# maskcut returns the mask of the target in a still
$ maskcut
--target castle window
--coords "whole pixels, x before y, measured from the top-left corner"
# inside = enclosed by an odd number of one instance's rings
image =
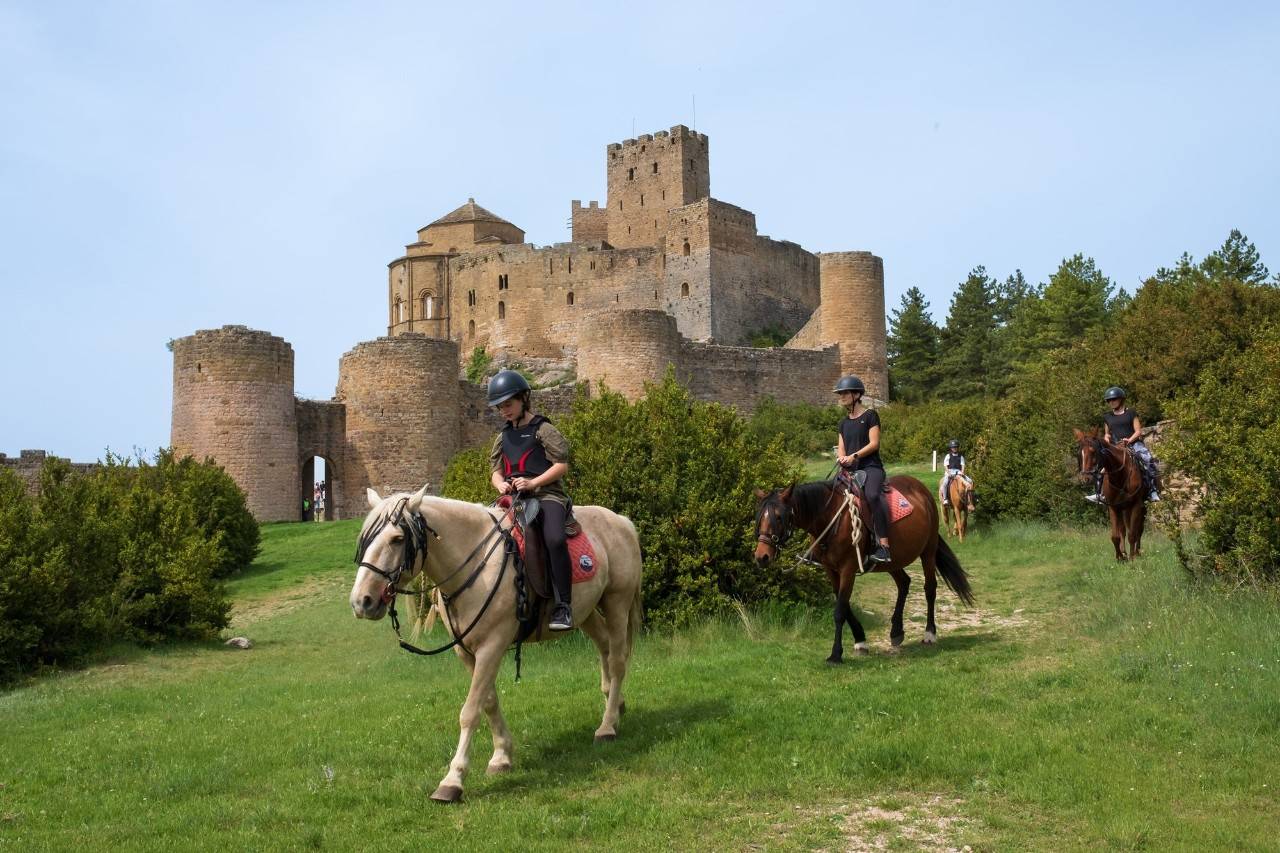
[[[594,260],[589,261],[589,266],[591,270],[594,270],[596,265]]]
[[[640,193],[640,206],[644,206],[644,195]]]
[[[508,274],[500,274],[498,277],[498,290],[503,291],[509,288]]]
[[[688,282],[683,282],[681,286],[681,297],[688,297],[690,294],[690,290]]]
[[[665,190],[664,188],[661,192],[661,196],[662,200],[665,200]]]
[[[573,291],[568,291],[566,299],[566,304],[570,306],[575,305],[574,299],[575,299]]]
[[[572,259],[570,256],[567,260],[567,272],[572,274]]]
[[[658,163],[654,161],[653,166],[653,174],[658,174]]]
[[[198,361],[197,366],[197,372],[200,373],[202,372],[202,365]]]
[[[468,306],[474,307],[477,303],[476,291],[473,289],[468,291]]]
[[[505,301],[499,301],[498,306],[498,319],[505,319]]]
[[[690,256],[690,244],[686,239],[683,244],[682,251],[682,256]]]
[[[405,310],[403,298],[397,297],[395,305],[395,323],[403,323],[405,319]]]
[[[628,225],[627,228],[627,232],[629,236],[631,233],[631,226]]]
[[[658,301],[659,297],[659,293],[656,289],[654,292],[654,297],[655,301]]]
[[[628,180],[634,180],[635,174],[635,169],[636,168],[632,167],[628,169]]]
[[[471,320],[468,324],[468,337],[474,337],[476,332],[475,321]]]
[[[433,295],[429,291],[424,291],[420,295],[421,312],[422,319],[435,319],[435,308]]]
[[[691,158],[689,162],[690,164],[690,170],[692,171],[695,169],[694,160]]]

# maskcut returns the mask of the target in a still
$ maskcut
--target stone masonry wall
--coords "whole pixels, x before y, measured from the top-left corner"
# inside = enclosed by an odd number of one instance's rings
[[[458,416],[460,408],[457,344],[429,338],[415,333],[360,343],[340,359],[338,388],[334,400],[346,406],[346,444],[343,459],[335,460],[341,472],[338,514],[343,518],[363,515],[367,509],[365,490],[370,486],[383,495],[397,491],[415,491],[428,482],[438,492],[447,462],[459,447]]]
[[[99,463],[76,463],[64,458],[53,456],[42,450],[33,450],[23,449],[17,458],[0,453],[0,467],[13,471],[23,482],[28,493],[33,495],[38,494],[40,473],[46,461],[50,459],[59,459],[68,463],[73,471],[80,474],[90,474],[99,467]]]
[[[580,200],[571,200],[571,238],[573,243],[594,244],[608,241],[608,220],[606,208],[601,208],[597,201],[590,201],[588,207],[583,208]]]
[[[580,326],[578,343],[579,379],[590,383],[595,389],[602,383],[633,401],[643,394],[644,382],[660,382],[669,365],[680,365],[680,338],[674,318],[665,312],[657,310],[599,311],[586,316]]]
[[[888,398],[887,342],[885,324],[885,307],[882,260],[868,251],[846,252],[819,254],[823,344],[840,344],[842,373],[856,374],[865,382],[869,395],[879,398]]]
[[[679,375],[697,399],[724,404],[746,411],[752,411],[766,395],[782,403],[807,403],[817,405],[829,405],[832,401],[831,389],[840,374],[839,352],[835,346],[820,351],[776,348],[724,347],[699,342],[681,341]]]
[[[259,521],[293,520],[299,478],[296,411],[293,391],[294,355],[290,344],[268,333],[234,325],[201,332],[173,341],[173,398],[171,444],[180,455],[215,458],[248,495],[248,507]]]
[[[659,245],[668,229],[669,210],[709,196],[709,139],[705,136],[678,124],[671,129],[608,145],[606,149],[608,241],[615,248]]]

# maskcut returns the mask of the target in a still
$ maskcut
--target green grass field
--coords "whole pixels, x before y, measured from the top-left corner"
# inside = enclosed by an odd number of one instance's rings
[[[883,576],[861,579],[854,592],[874,653],[836,668],[823,664],[831,640],[827,614],[779,609],[745,614],[669,636],[643,636],[627,684],[628,710],[615,743],[592,745],[601,710],[595,652],[583,636],[526,648],[524,679],[517,685],[509,659],[498,685],[516,741],[516,769],[503,777],[483,775],[491,744],[485,729],[475,741],[465,803],[445,808],[427,802],[457,742],[457,713],[467,685],[460,664],[449,658],[420,659],[398,650],[388,624],[356,622],[346,603],[357,523],[268,525],[261,557],[232,587],[236,605],[233,633],[254,638],[250,652],[209,645],[152,651],[125,650],[84,670],[43,678],[0,695],[0,848],[20,850],[569,849],[667,850],[846,849],[1275,849],[1280,803],[1280,643],[1275,636],[1275,597],[1188,591],[1165,543],[1154,537],[1142,562],[1117,567],[1102,528],[1084,534],[1033,525],[997,525],[955,547],[971,577],[980,607],[970,611],[940,590],[940,645],[921,647],[923,600],[918,582],[911,592],[906,647],[892,655],[887,639],[893,584]]]

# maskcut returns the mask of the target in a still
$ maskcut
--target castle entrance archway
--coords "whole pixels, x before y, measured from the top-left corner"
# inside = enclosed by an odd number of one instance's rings
[[[335,521],[339,497],[337,493],[338,476],[337,471],[332,461],[324,455],[312,455],[302,459],[299,466],[300,474],[298,507],[302,521]]]

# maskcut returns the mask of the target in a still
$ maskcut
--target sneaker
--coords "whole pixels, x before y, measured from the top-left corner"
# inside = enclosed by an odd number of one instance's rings
[[[1091,494],[1084,497],[1085,500],[1096,504],[1104,504],[1105,501],[1102,495],[1098,494]]]
[[[868,557],[868,562],[872,563],[883,564],[891,562],[890,554],[887,547],[882,544]]]
[[[553,631],[565,631],[573,629],[572,611],[568,604],[556,604],[552,613],[548,628]]]
[[[1161,499],[1157,491],[1152,490],[1148,497],[1148,502],[1160,502]]]

